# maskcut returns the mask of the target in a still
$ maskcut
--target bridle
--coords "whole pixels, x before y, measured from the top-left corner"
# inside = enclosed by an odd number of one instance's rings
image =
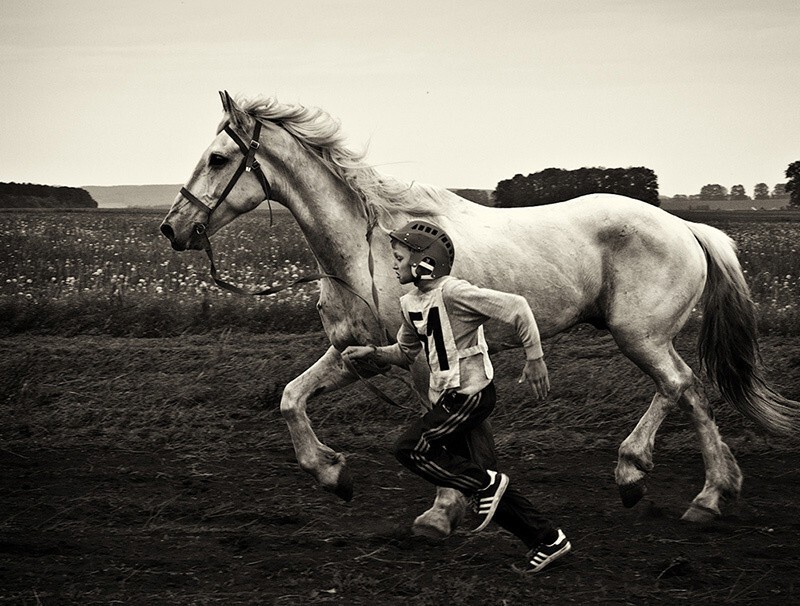
[[[248,146],[231,127],[229,123],[225,123],[223,129],[238,146],[244,157],[220,196],[210,208],[187,189],[183,186],[179,192],[190,202],[206,213],[206,220],[195,224],[194,229],[197,234],[205,237],[207,243],[206,231],[212,214],[222,203],[245,172],[252,172],[258,179],[269,205],[271,193],[269,182],[255,157],[257,151],[260,145],[259,141],[262,124],[256,119],[252,137]],[[270,221],[272,225],[272,210],[270,204]]]
[[[223,129],[239,147],[244,157],[216,202],[211,207],[205,204],[185,187],[180,190],[181,195],[194,205],[206,213],[205,221],[194,224],[194,232],[202,238],[203,247],[209,260],[212,279],[222,289],[242,295],[263,296],[275,294],[288,288],[322,279],[333,279],[366,304],[378,322],[381,329],[382,344],[387,340],[388,334],[381,320],[377,307],[377,294],[373,280],[372,292],[374,303],[372,304],[344,280],[336,275],[324,273],[318,273],[302,276],[294,281],[256,291],[246,290],[220,279],[214,261],[213,253],[207,230],[212,215],[225,199],[245,172],[252,172],[258,178],[268,204],[270,203],[271,189],[269,182],[255,157],[260,146],[259,139],[262,125],[260,121],[256,120],[250,143],[246,144],[230,126],[226,121]],[[349,360],[342,356],[342,364],[378,397],[397,408],[404,408],[363,377]],[[372,253],[370,244],[369,261],[369,270],[372,277],[373,267]],[[272,209],[270,204],[270,227],[273,223]],[[367,241],[371,241],[371,228],[367,234]]]
[[[205,220],[194,224],[194,231],[201,238],[203,247],[209,259],[211,276],[216,284],[223,289],[239,294],[257,296],[271,295],[294,286],[326,278],[337,281],[366,304],[372,311],[381,326],[382,323],[376,309],[347,282],[335,275],[324,273],[319,273],[302,276],[294,281],[277,286],[255,291],[242,289],[219,278],[214,261],[213,253],[207,229],[212,215],[225,199],[245,172],[253,172],[259,180],[266,199],[269,204],[271,193],[269,182],[255,157],[256,153],[260,146],[259,140],[262,123],[256,119],[251,142],[247,145],[231,127],[229,123],[225,123],[223,130],[237,143],[244,157],[216,202],[211,207],[205,204],[185,187],[181,187],[180,194],[207,214]],[[270,225],[273,225],[271,206],[270,207]],[[370,273],[372,273],[372,264],[370,259]]]

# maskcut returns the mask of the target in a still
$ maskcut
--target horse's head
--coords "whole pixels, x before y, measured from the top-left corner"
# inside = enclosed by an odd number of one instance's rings
[[[212,234],[241,214],[251,211],[266,199],[270,199],[270,183],[264,171],[257,161],[257,156],[261,153],[259,141],[262,128],[280,130],[274,125],[264,125],[241,110],[227,92],[221,92],[225,116],[219,126],[216,137],[202,155],[189,180],[181,190],[161,226],[161,231],[170,241],[174,250],[201,249],[207,236]]]

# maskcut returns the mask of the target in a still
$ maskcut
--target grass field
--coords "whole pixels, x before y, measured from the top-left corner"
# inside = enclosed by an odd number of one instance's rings
[[[314,307],[317,284],[306,285],[266,298],[242,298],[209,286],[207,259],[202,252],[174,253],[158,232],[162,211],[100,211],[71,213],[39,211],[0,212],[0,266],[4,267],[0,291],[0,334],[13,334],[31,330],[53,334],[101,333],[122,336],[158,336],[225,328],[257,332],[275,330],[302,332],[321,328]],[[740,258],[759,310],[760,327],[764,334],[797,334],[800,329],[800,220],[800,213],[774,212],[711,213],[699,211],[681,216],[723,228],[739,244]],[[274,286],[315,270],[313,258],[293,218],[285,211],[277,213],[276,225],[271,228],[265,212],[242,217],[214,238],[220,268],[227,279],[252,287]]]
[[[242,298],[219,290],[211,285],[206,257],[201,251],[179,254],[173,251],[158,230],[163,213],[159,211],[101,211],[66,213],[40,212],[0,212],[0,262],[5,271],[0,290],[1,331],[7,334],[32,330],[55,334],[108,334],[122,336],[160,336],[227,328],[258,332],[273,329],[301,332],[321,328],[314,305],[316,285],[302,286],[268,298]],[[314,260],[291,216],[284,212],[279,214],[276,227],[270,229],[268,217],[259,212],[246,216],[214,238],[222,273],[227,280],[262,287],[278,284],[315,269]]]
[[[795,440],[766,437],[708,388],[719,426],[745,472],[744,499],[724,519],[699,529],[678,520],[703,483],[702,464],[691,424],[685,415],[671,414],[659,432],[648,498],[631,511],[621,508],[613,478],[616,449],[644,411],[654,391],[650,380],[619,352],[609,334],[583,325],[544,344],[553,388],[546,402],[534,402],[516,380],[522,363],[516,350],[494,357],[500,403],[493,416],[498,452],[505,468],[547,514],[557,517],[573,541],[574,554],[535,579],[518,571],[524,552],[511,536],[492,526],[478,536],[462,529],[443,542],[427,542],[409,534],[412,520],[432,503],[433,489],[394,462],[388,446],[418,410],[406,383],[394,377],[377,377],[375,383],[408,408],[391,409],[357,384],[314,399],[308,411],[320,439],[346,455],[356,481],[356,498],[346,505],[318,487],[298,468],[279,405],[284,385],[312,364],[328,346],[314,307],[315,285],[260,299],[227,295],[209,285],[203,252],[174,253],[158,232],[162,212],[0,212],[0,335],[0,604],[431,604],[553,604],[798,603],[800,450]],[[766,377],[784,396],[800,400],[797,245],[800,225],[793,216],[745,213],[688,217],[720,225],[740,243],[741,258],[758,305]],[[266,214],[243,217],[214,240],[221,270],[235,281],[264,286],[316,269],[294,221],[284,212],[270,230]],[[696,327],[691,326],[678,337],[677,349],[695,369]]]

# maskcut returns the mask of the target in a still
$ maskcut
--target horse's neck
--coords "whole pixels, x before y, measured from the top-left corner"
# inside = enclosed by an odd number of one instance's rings
[[[281,200],[292,213],[313,252],[322,271],[333,274],[347,281],[353,280],[358,281],[357,276],[366,265],[360,260],[368,256],[368,244],[367,240],[368,222],[363,207],[353,191],[322,166],[314,170],[306,170],[295,176],[290,190]]]

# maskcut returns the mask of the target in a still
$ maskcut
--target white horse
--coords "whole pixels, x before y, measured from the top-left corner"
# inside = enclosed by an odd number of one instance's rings
[[[699,359],[727,402],[768,431],[783,434],[797,433],[800,405],[768,388],[759,369],[754,309],[731,239],[718,229],[680,219],[646,203],[615,195],[591,195],[557,204],[527,208],[495,209],[471,203],[444,189],[417,184],[410,186],[382,176],[344,146],[338,123],[321,110],[281,104],[271,98],[236,102],[221,92],[225,114],[215,136],[160,227],[176,250],[208,248],[208,236],[269,198],[285,205],[293,214],[316,257],[320,271],[337,279],[321,279],[317,306],[331,346],[316,363],[284,388],[281,405],[300,465],[325,488],[349,500],[353,484],[344,457],[319,441],[305,412],[309,398],[350,384],[357,378],[338,355],[348,345],[382,341],[395,334],[401,320],[398,298],[403,293],[393,274],[389,237],[373,227],[393,228],[416,216],[440,224],[454,241],[456,252],[453,274],[482,286],[523,294],[532,307],[543,337],[550,337],[583,321],[609,330],[622,352],[653,380],[656,391],[648,410],[619,448],[615,477],[624,504],[631,507],[644,496],[646,474],[653,469],[653,449],[656,432],[668,413],[677,407],[689,414],[696,430],[705,466],[705,485],[682,517],[688,521],[705,521],[721,515],[721,505],[739,496],[743,477],[731,452],[721,438],[700,380],[674,349],[673,341],[697,304],[702,306]],[[433,507],[415,520],[416,532],[449,535],[463,514],[464,500],[460,492],[439,488]],[[496,348],[515,346],[505,328],[498,326],[486,330]],[[425,369],[414,363],[412,370],[421,394],[425,394]]]

